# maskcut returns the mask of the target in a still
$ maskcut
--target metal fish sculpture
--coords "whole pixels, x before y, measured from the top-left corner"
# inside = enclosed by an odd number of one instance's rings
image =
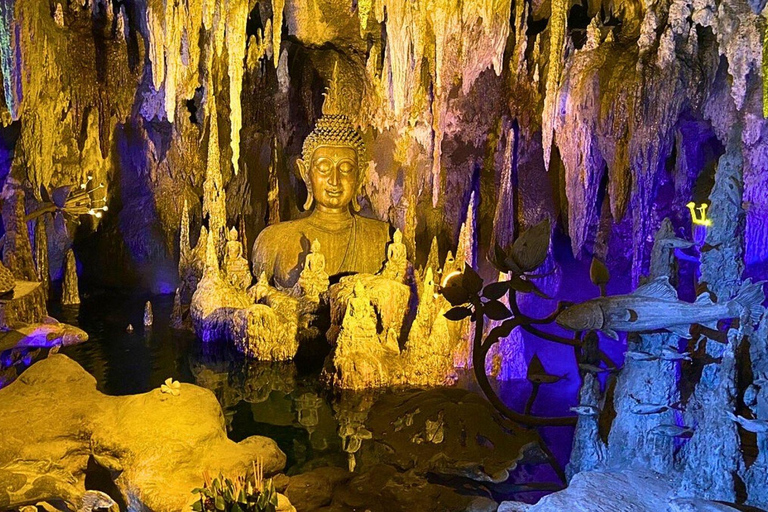
[[[701,294],[693,304],[678,300],[676,291],[669,281],[667,276],[662,276],[639,287],[631,294],[596,298],[564,310],[555,320],[562,327],[575,331],[600,330],[612,338],[617,339],[617,331],[630,332],[642,332],[664,329],[685,338],[690,338],[689,329],[692,324],[711,324],[721,319],[740,317],[745,311],[749,311],[752,322],[757,323],[763,311],[762,303],[765,299],[763,288],[763,282],[753,283],[749,280],[744,282],[735,298],[719,305],[712,302],[708,293]]]
[[[728,410],[727,414],[730,419],[740,425],[746,430],[750,432],[757,433],[764,433],[768,432],[768,420],[754,419],[748,419],[741,416],[737,416]]]
[[[595,374],[607,372],[612,373],[618,371],[618,368],[605,368],[595,365],[587,363],[579,363],[578,366],[580,369],[586,372]]]
[[[577,406],[570,407],[570,411],[574,412],[578,415],[583,416],[595,416],[599,415],[600,411],[594,406],[581,404]]]
[[[649,352],[643,351],[628,351],[625,353],[625,357],[637,361],[654,361],[659,359],[659,356],[653,354]]]
[[[649,431],[653,434],[660,435],[670,437],[677,437],[690,438],[693,434],[694,430],[690,427],[685,427],[676,425],[668,424],[662,424],[657,426]]]
[[[681,360],[688,361],[692,360],[690,352],[679,352],[676,348],[672,347],[664,347],[662,349],[660,358],[663,360],[672,361]]]
[[[659,404],[643,402],[630,395],[636,402],[635,404],[631,406],[630,411],[634,414],[643,415],[659,414],[671,410],[681,410],[681,403],[677,402],[672,404]]]

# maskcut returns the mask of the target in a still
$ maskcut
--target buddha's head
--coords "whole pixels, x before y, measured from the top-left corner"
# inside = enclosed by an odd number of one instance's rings
[[[331,211],[341,211],[346,209],[351,202],[354,211],[359,211],[360,207],[357,198],[361,191],[363,180],[362,170],[365,158],[365,149],[362,137],[345,115],[337,114],[326,114],[318,119],[316,126],[304,142],[302,156],[297,162],[298,169],[307,187],[308,195],[304,208],[308,210],[315,200],[320,208]]]

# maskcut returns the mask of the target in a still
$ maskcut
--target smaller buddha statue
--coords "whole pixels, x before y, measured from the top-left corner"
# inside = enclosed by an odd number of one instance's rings
[[[228,234],[228,240],[226,244],[226,254],[224,268],[228,282],[240,290],[245,290],[251,283],[251,275],[248,262],[243,256],[243,248],[238,238],[238,231],[233,227]]]
[[[325,293],[328,289],[330,283],[328,274],[325,269],[326,265],[325,257],[320,251],[320,242],[316,238],[311,245],[310,253],[306,256],[304,266],[299,278],[298,283],[304,297],[313,302],[319,302],[321,294]]]
[[[382,272],[382,276],[400,282],[405,280],[408,264],[406,247],[402,240],[402,233],[398,228],[393,235],[393,239],[387,249],[387,260],[384,268]]]
[[[342,325],[342,331],[339,337],[336,356],[344,356],[351,353],[364,351],[371,353],[376,352],[381,346],[378,340],[376,313],[363,284],[358,281],[355,286],[353,295],[349,300]]]

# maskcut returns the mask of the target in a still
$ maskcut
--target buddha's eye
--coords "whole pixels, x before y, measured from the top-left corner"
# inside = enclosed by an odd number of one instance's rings
[[[352,163],[348,161],[344,161],[339,164],[339,169],[341,173],[345,174],[349,174],[353,172],[354,171],[354,167]]]
[[[332,163],[329,159],[323,158],[316,161],[316,168],[320,173],[325,174],[331,171]]]

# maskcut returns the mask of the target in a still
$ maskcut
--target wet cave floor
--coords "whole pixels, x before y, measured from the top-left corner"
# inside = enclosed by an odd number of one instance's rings
[[[377,393],[333,392],[321,379],[322,361],[306,360],[287,363],[265,363],[247,360],[222,345],[203,345],[192,332],[170,329],[169,324],[173,295],[151,296],[103,291],[84,295],[81,306],[65,307],[52,303],[48,313],[59,320],[80,327],[91,335],[87,343],[62,348],[60,352],[70,357],[96,378],[98,390],[110,395],[142,394],[160,386],[169,377],[213,390],[223,409],[229,437],[236,442],[254,434],[273,438],[288,457],[284,472],[291,477],[326,465],[348,469],[352,452],[358,469],[385,463],[404,471],[413,469],[430,482],[450,487],[459,494],[483,496],[498,502],[511,499],[532,503],[561,486],[557,475],[538,450],[526,451],[517,465],[515,461],[525,441],[514,439],[521,433],[501,427],[491,419],[495,414],[469,375],[461,375],[456,387],[433,390],[391,390]],[[398,444],[397,435],[407,422],[406,410],[445,409],[440,401],[451,402],[446,409],[466,423],[467,430],[486,451],[476,460],[462,448],[450,449],[443,444],[454,442],[447,431],[444,439],[418,439],[413,435]],[[533,412],[548,415],[568,415],[577,390],[555,386],[539,390]],[[541,439],[563,468],[568,461],[573,433],[573,427],[547,427],[538,430]],[[46,349],[1,354],[0,387],[8,383],[32,363],[46,355]],[[530,394],[531,386],[525,379],[498,383],[498,392],[509,406],[522,411]],[[152,301],[155,322],[150,329],[143,326],[144,302]],[[387,429],[391,435],[384,451],[373,447]],[[479,416],[474,409],[462,410],[462,404],[470,402],[483,406]],[[506,476],[504,466],[513,468]],[[365,434],[373,430],[372,439]]]

